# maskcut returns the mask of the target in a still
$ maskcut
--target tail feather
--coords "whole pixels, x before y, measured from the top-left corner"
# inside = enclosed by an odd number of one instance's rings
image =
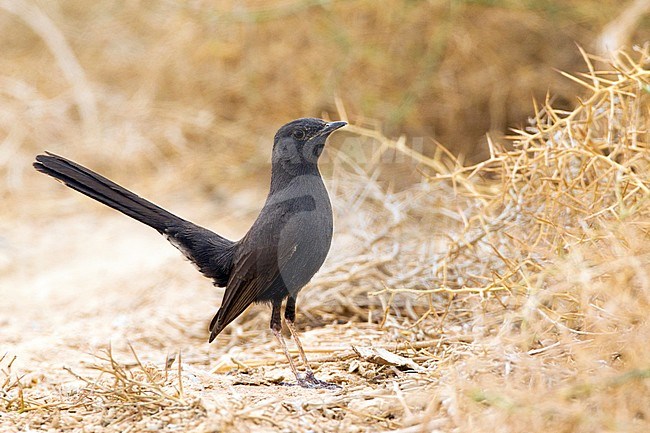
[[[148,201],[104,177],[74,162],[60,156],[48,152],[44,155],[38,155],[34,164],[35,169],[60,181],[71,188],[153,228],[162,234],[190,260],[195,263],[203,274],[215,280],[215,284],[222,286],[227,283],[232,263],[232,253],[235,243],[208,230],[183,219]]]
[[[47,155],[38,155],[34,164],[35,169],[56,178],[69,187],[78,191],[141,222],[151,226],[162,234],[170,226],[185,221],[104,177],[82,166],[60,156],[47,152]]]

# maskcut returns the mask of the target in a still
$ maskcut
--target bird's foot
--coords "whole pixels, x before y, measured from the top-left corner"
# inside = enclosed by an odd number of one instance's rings
[[[307,371],[304,377],[298,377],[298,385],[304,388],[336,390],[341,388],[340,386],[333,383],[326,382],[321,380],[317,379],[311,371]]]

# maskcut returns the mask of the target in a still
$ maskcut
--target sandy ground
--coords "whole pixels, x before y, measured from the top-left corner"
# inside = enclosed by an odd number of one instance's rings
[[[252,307],[210,346],[207,342],[207,327],[220,302],[222,289],[217,289],[156,232],[125,217],[56,186],[44,205],[51,213],[37,212],[23,203],[4,220],[0,260],[0,326],[4,375],[20,383],[3,396],[7,399],[24,398],[21,408],[0,415],[1,431],[223,431],[373,431],[396,428],[404,424],[393,419],[421,411],[427,402],[411,392],[406,402],[401,391],[423,381],[417,373],[402,373],[395,369],[379,374],[351,353],[351,344],[366,346],[391,343],[391,337],[373,324],[332,323],[312,328],[302,319],[303,341],[321,379],[335,382],[342,387],[334,391],[305,389],[290,385],[293,377],[268,329],[269,307],[262,305]],[[114,376],[102,370],[111,370],[111,362],[104,359],[109,348],[116,361],[134,375],[143,374],[138,362],[168,376],[159,383],[179,398],[142,406],[100,397],[93,383],[115,388]],[[241,215],[226,214],[204,223],[234,238],[243,232],[256,209],[245,209]],[[197,222],[203,223],[214,209],[206,207]],[[178,353],[181,353],[182,385],[178,383]],[[167,374],[164,364],[174,361]],[[302,296],[309,298],[309,287]],[[9,369],[7,360],[15,358]]]

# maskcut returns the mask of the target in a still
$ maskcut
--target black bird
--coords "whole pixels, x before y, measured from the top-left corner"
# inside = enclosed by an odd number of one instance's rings
[[[223,329],[254,302],[269,302],[272,307],[270,326],[273,333],[280,343],[299,384],[306,387],[335,387],[316,379],[309,365],[294,327],[297,294],[320,268],[329,250],[332,238],[333,218],[329,197],[317,165],[327,138],[332,132],[346,125],[346,121],[328,122],[314,118],[301,118],[285,124],[276,132],[272,154],[272,169],[270,191],[259,216],[243,238],[234,242],[181,218],[142,198],[100,175],[72,161],[48,152],[36,157],[35,169],[53,177],[70,187],[157,230],[195,264],[203,275],[214,280],[215,286],[226,287],[221,305],[210,325],[209,343],[213,341]],[[282,337],[281,308],[285,299],[284,319],[297,345],[306,371],[301,377]]]

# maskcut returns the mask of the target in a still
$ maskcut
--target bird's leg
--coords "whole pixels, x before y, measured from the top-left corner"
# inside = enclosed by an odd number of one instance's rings
[[[282,334],[281,309],[282,304],[282,300],[276,301],[274,300],[272,304],[272,309],[270,325],[273,334],[276,338],[280,344],[285,355],[288,360],[290,367],[298,382],[301,383],[301,379],[293,359],[289,353],[286,343]]]
[[[285,309],[285,321],[295,342],[295,343],[298,348],[300,356],[305,367],[305,377],[302,381],[298,380],[301,386],[333,389],[339,388],[337,385],[319,380],[315,376],[310,366],[294,325],[295,317],[296,298],[289,296]]]
[[[285,309],[285,322],[290,331],[291,335],[294,340],[296,345],[298,348],[301,359],[305,367],[307,379],[308,377],[314,378],[313,372],[310,366],[303,348],[301,343],[298,337],[297,332],[294,326],[295,316],[295,307],[296,299],[293,297],[289,297]]]

